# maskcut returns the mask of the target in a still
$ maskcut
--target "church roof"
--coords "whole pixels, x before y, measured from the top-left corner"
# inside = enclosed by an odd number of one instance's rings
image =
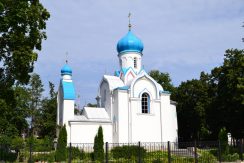
[[[63,92],[64,100],[74,100],[75,98],[75,92],[73,82],[67,81],[62,81]]]
[[[117,50],[120,55],[120,53],[129,52],[135,52],[142,53],[144,47],[142,41],[137,37],[129,30],[127,34],[122,38],[121,38],[117,44]]]
[[[105,109],[105,108],[89,107],[84,107],[84,108],[83,112],[85,116],[89,119],[108,119],[109,121],[109,117]]]
[[[114,76],[105,75],[103,76],[104,80],[106,80],[108,82],[110,90],[113,90],[119,87],[123,87],[124,85],[123,81],[119,78],[120,77]]]

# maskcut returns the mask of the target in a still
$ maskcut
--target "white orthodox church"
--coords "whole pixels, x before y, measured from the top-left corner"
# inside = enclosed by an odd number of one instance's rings
[[[61,126],[65,124],[68,138],[67,142],[76,143],[92,143],[100,125],[103,128],[104,142],[115,143],[129,143],[141,141],[142,142],[164,142],[168,141],[175,142],[178,140],[178,130],[176,108],[176,103],[170,100],[170,92],[164,89],[151,77],[147,73],[142,66],[143,48],[143,44],[140,39],[135,36],[129,29],[128,33],[117,43],[117,50],[120,67],[120,71],[115,71],[115,75],[104,75],[99,85],[98,93],[96,98],[97,102],[97,107],[84,107],[81,115],[74,115],[75,97],[76,99],[74,85],[72,79],[72,70],[66,63],[61,70],[61,77],[57,100],[57,124]]]

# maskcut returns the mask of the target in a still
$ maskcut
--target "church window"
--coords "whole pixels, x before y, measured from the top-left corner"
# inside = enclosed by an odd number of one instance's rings
[[[137,58],[135,56],[134,61],[134,68],[137,68]]]
[[[150,97],[148,93],[144,93],[142,94],[141,105],[142,109],[142,113],[150,113]]]

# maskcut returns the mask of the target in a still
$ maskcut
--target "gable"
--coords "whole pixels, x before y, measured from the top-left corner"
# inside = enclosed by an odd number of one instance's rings
[[[142,73],[142,74],[133,80],[131,84],[131,88],[132,92],[131,91],[132,97],[139,98],[141,93],[144,91],[149,92],[152,97],[152,99],[159,99],[159,92],[163,90],[161,86],[159,88],[159,84],[145,72]]]

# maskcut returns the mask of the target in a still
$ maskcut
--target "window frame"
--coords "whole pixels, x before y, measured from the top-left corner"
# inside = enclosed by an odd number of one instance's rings
[[[145,93],[142,93],[141,100],[141,113],[144,114],[150,114],[150,96],[147,92],[143,92]]]

